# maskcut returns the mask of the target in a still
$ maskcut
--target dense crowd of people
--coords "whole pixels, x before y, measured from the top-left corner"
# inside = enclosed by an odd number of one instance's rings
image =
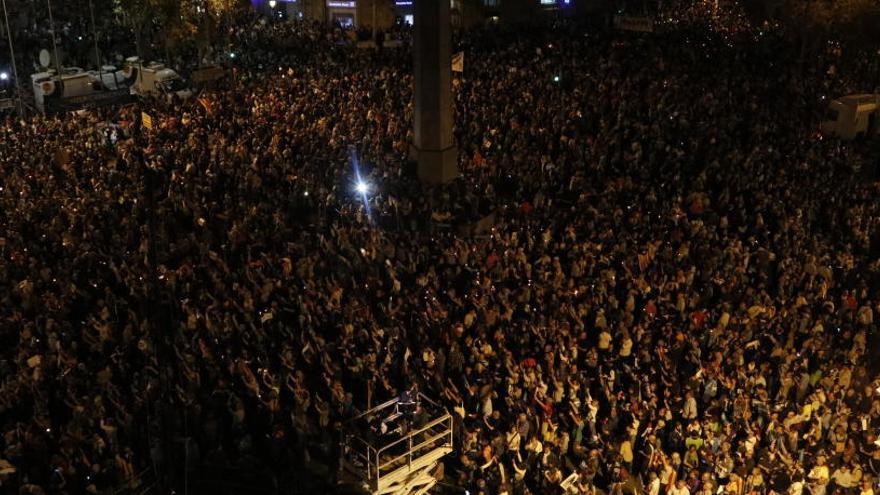
[[[572,473],[571,491],[582,494],[751,495],[871,495],[880,469],[880,408],[875,311],[880,310],[880,208],[870,160],[859,143],[845,143],[816,134],[824,98],[874,90],[830,50],[800,67],[784,37],[725,34],[693,28],[655,34],[608,33],[557,20],[552,26],[479,30],[460,37],[466,68],[454,83],[461,177],[443,188],[420,185],[410,170],[412,56],[407,48],[375,52],[354,49],[346,32],[307,24],[259,25],[232,33],[237,65],[226,82],[188,102],[155,102],[83,115],[6,119],[0,132],[0,494],[97,494],[142,485],[145,470],[182,487],[180,468],[268,481],[275,489],[308,490],[312,466],[334,467],[337,426],[365,405],[391,399],[413,383],[454,412],[456,453],[445,459],[443,489],[483,494],[554,494]],[[120,123],[120,138],[114,143],[95,127],[110,118]],[[492,228],[473,234],[466,226],[491,215]],[[152,113],[156,130],[141,127],[141,110]],[[366,195],[353,191],[358,179],[369,185]]]

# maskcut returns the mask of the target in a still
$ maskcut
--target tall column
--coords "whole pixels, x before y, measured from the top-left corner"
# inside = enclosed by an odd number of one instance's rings
[[[418,177],[423,183],[437,184],[450,181],[458,176],[458,154],[453,138],[453,107],[451,61],[451,29],[450,0],[414,0],[414,28],[413,41],[414,63],[414,141],[411,152],[412,157],[418,162]]]

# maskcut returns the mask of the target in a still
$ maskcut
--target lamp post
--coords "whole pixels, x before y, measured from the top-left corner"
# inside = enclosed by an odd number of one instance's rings
[[[23,115],[23,106],[20,83],[17,70],[17,66],[10,27],[8,17],[8,13],[6,4],[6,0],[2,0],[2,4],[4,17],[5,26],[12,64],[14,81],[17,97],[19,117]]]
[[[58,51],[57,44],[54,21],[51,6],[51,1],[47,0],[47,5],[48,13],[50,24],[50,31],[52,36],[53,50],[57,75],[59,78],[63,75],[61,70],[60,63],[60,59],[58,55]]]
[[[98,43],[98,38],[95,19],[94,14],[93,1],[89,0],[88,4],[89,4],[90,15],[93,34],[94,47],[96,59],[96,63],[99,79],[103,85],[102,67],[99,48]]]

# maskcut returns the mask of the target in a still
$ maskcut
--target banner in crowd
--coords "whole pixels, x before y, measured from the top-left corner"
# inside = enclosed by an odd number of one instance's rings
[[[614,25],[616,29],[628,31],[645,32],[653,32],[654,28],[654,22],[652,18],[640,16],[630,16],[618,15],[614,17]]]
[[[453,55],[452,60],[452,72],[463,72],[464,56],[463,50]]]
[[[144,128],[152,130],[153,128],[153,120],[151,116],[145,112],[142,112],[142,125]]]
[[[208,99],[204,97],[200,97],[197,101],[201,104],[209,115],[213,115],[213,107],[211,103]]]

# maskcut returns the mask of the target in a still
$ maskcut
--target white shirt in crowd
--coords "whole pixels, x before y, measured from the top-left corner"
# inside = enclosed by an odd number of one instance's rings
[[[697,405],[696,401],[694,397],[689,397],[685,400],[682,412],[682,417],[685,419],[695,419],[698,414]]]
[[[668,495],[690,495],[690,492],[686,485],[679,487],[677,483],[676,485],[671,488],[668,493]]]

